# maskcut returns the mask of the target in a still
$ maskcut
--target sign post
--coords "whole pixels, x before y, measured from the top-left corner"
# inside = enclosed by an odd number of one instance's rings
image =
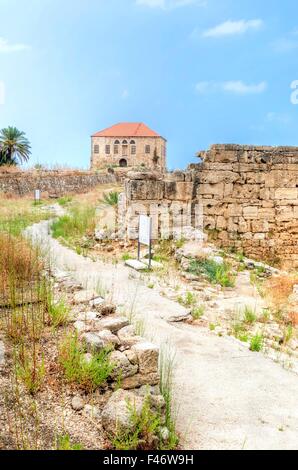
[[[145,245],[149,247],[149,269],[151,269],[152,259],[152,218],[147,216],[141,215],[140,214],[139,223],[139,227],[138,248],[138,259],[140,262],[140,256],[141,244]]]
[[[40,202],[41,198],[41,191],[38,189],[34,191],[34,195],[35,203],[36,203]]]

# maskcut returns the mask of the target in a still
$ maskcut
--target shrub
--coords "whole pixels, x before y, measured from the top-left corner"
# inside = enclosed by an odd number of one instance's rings
[[[234,287],[235,283],[235,276],[231,275],[230,270],[230,266],[225,262],[221,264],[211,259],[206,259],[202,260],[192,260],[189,267],[188,271],[193,274],[198,275],[205,275],[210,282],[215,284],[219,284],[223,287]]]
[[[110,362],[109,357],[111,350],[110,348],[105,348],[101,351],[93,355],[91,360],[87,361],[84,356],[84,351],[82,347],[79,343],[77,335],[70,333],[62,341],[59,348],[59,361],[63,369],[67,381],[71,383],[77,383],[79,386],[88,391],[93,391],[105,382],[112,372],[115,366]]]
[[[116,206],[118,204],[119,200],[119,193],[115,191],[111,191],[108,193],[104,193],[103,196],[103,202],[108,205],[112,206]]]
[[[58,204],[63,207],[72,202],[72,197],[70,196],[64,196],[58,199]]]
[[[156,448],[160,447],[156,443],[156,436],[161,425],[161,418],[159,413],[151,411],[150,400],[149,395],[145,400],[144,404],[140,413],[138,413],[135,406],[129,402],[126,403],[130,414],[131,431],[122,431],[117,433],[115,438],[112,439],[112,443],[116,450],[152,450],[152,445]]]
[[[72,241],[81,237],[87,234],[93,234],[96,226],[95,213],[95,207],[81,207],[77,206],[72,208],[71,208],[68,215],[64,215],[54,221],[51,227],[54,238],[63,238],[67,241]]]
[[[204,315],[205,311],[205,307],[202,305],[199,306],[193,309],[191,313],[194,320],[198,320],[199,319]]]
[[[258,352],[262,350],[263,346],[263,335],[259,334],[255,334],[251,339],[250,346],[250,350],[256,352]]]
[[[52,295],[48,298],[48,303],[47,308],[50,324],[55,328],[66,325],[68,324],[70,317],[70,309],[69,307],[63,299],[56,303],[53,302]]]
[[[32,351],[29,352],[23,344],[20,349],[15,352],[15,358],[14,356],[17,377],[22,381],[30,394],[35,395],[40,389],[43,383],[45,376],[45,372],[44,359],[39,359],[37,350],[35,344],[32,344]]]
[[[254,324],[257,320],[257,316],[255,311],[249,306],[245,306],[244,313],[244,322],[248,324]]]
[[[83,446],[81,444],[77,443],[72,443],[69,434],[64,434],[66,435],[61,435],[57,437],[57,442],[56,446],[58,451],[74,451],[83,450]]]

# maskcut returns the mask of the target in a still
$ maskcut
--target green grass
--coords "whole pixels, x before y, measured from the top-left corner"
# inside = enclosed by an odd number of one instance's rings
[[[195,305],[197,301],[197,299],[196,295],[192,292],[189,292],[189,291],[183,296],[179,296],[177,299],[178,303],[184,306],[185,307],[190,307]]]
[[[69,213],[60,217],[52,223],[51,230],[52,228],[52,234],[54,238],[63,240],[70,246],[75,249],[80,253],[84,252],[84,254],[89,247],[89,241],[87,240],[81,241],[84,236],[88,237],[93,235],[96,227],[96,211],[95,207],[84,207],[76,206],[70,208]]]
[[[115,438],[112,438],[112,444],[116,450],[152,450],[152,442],[154,438],[158,433],[161,426],[161,418],[160,413],[152,411],[150,404],[150,396],[148,395],[145,399],[141,412],[137,412],[136,407],[128,401],[127,406],[129,412],[130,426],[130,430],[122,430],[118,431]],[[159,448],[158,444],[155,448]]]
[[[83,446],[81,444],[77,443],[72,443],[70,436],[67,434],[63,435],[61,435],[57,437],[57,442],[56,446],[58,451],[76,451],[83,450]]]
[[[206,276],[209,281],[214,284],[218,284],[224,287],[234,287],[235,283],[235,276],[230,273],[230,266],[225,262],[221,264],[216,262],[213,260],[205,259],[207,260],[192,260],[188,271],[193,274],[198,275],[202,275]]]
[[[263,335],[259,334],[255,334],[251,339],[250,344],[250,350],[256,352],[260,352],[262,349],[264,340]]]
[[[108,205],[112,206],[116,206],[118,204],[119,200],[119,195],[120,193],[115,191],[111,191],[108,193],[104,193],[103,196],[103,202]]]
[[[128,261],[128,260],[132,259],[132,255],[128,253],[124,253],[122,256],[122,260],[124,261]]]
[[[58,328],[58,327],[67,325],[69,323],[70,319],[70,309],[64,299],[62,299],[59,301],[55,303],[52,299],[49,299],[48,302],[47,309],[49,317],[50,323],[54,328]]]
[[[6,232],[14,236],[18,236],[28,227],[43,220],[48,220],[51,216],[50,210],[49,212],[42,212],[36,207],[32,207],[32,210],[27,210],[21,211],[17,213],[12,213],[12,215],[0,216],[0,232]]]
[[[196,307],[192,310],[191,314],[194,320],[198,320],[199,319],[204,315],[205,311],[205,307],[203,305],[199,305],[201,306]]]
[[[63,207],[67,205],[72,202],[73,198],[70,196],[64,196],[60,198],[59,198],[57,202],[58,202],[59,205]]]
[[[249,306],[245,306],[244,311],[244,322],[250,325],[254,324],[257,320],[257,316],[255,310],[254,310]]]
[[[91,392],[96,390],[100,386],[104,384],[113,371],[114,367],[109,358],[111,349],[107,347],[97,353],[94,353],[90,362],[87,362],[84,356],[84,351],[78,339],[77,335],[70,333],[62,341],[59,348],[59,360],[64,372],[66,380],[70,383],[76,383],[85,390]]]

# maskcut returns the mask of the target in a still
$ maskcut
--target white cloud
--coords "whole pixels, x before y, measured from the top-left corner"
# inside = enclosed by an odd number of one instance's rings
[[[226,92],[238,95],[260,94],[264,92],[267,88],[267,83],[264,81],[257,84],[247,84],[242,81],[226,81],[222,82],[206,81],[201,81],[196,84],[196,92],[200,94],[212,93],[217,92]]]
[[[26,50],[28,50],[30,47],[27,45],[19,43],[14,44],[10,44],[6,39],[0,37],[0,53],[7,53],[20,52]]]
[[[203,33],[203,37],[218,37],[236,35],[243,34],[250,30],[259,30],[264,24],[263,20],[259,19],[252,20],[243,20],[235,21],[229,20],[214,27],[208,30]]]
[[[4,105],[5,101],[5,87],[4,82],[0,81],[0,105]]]
[[[203,0],[136,0],[136,4],[139,5],[147,6],[153,8],[159,8],[163,10],[169,10],[181,7],[183,7],[196,4],[199,5],[205,5],[207,1]]]
[[[267,87],[267,83],[263,81],[258,84],[245,84],[244,82],[240,81],[228,81],[223,84],[223,89],[226,91],[231,92],[237,94],[257,94],[261,93],[265,91]]]

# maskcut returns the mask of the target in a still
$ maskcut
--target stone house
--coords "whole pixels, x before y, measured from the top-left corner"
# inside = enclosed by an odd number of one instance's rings
[[[120,123],[91,135],[92,150],[91,148],[91,169],[93,170],[111,167],[143,167],[151,169],[155,169],[164,172],[166,169],[166,151],[167,141],[160,135],[142,123]]]

